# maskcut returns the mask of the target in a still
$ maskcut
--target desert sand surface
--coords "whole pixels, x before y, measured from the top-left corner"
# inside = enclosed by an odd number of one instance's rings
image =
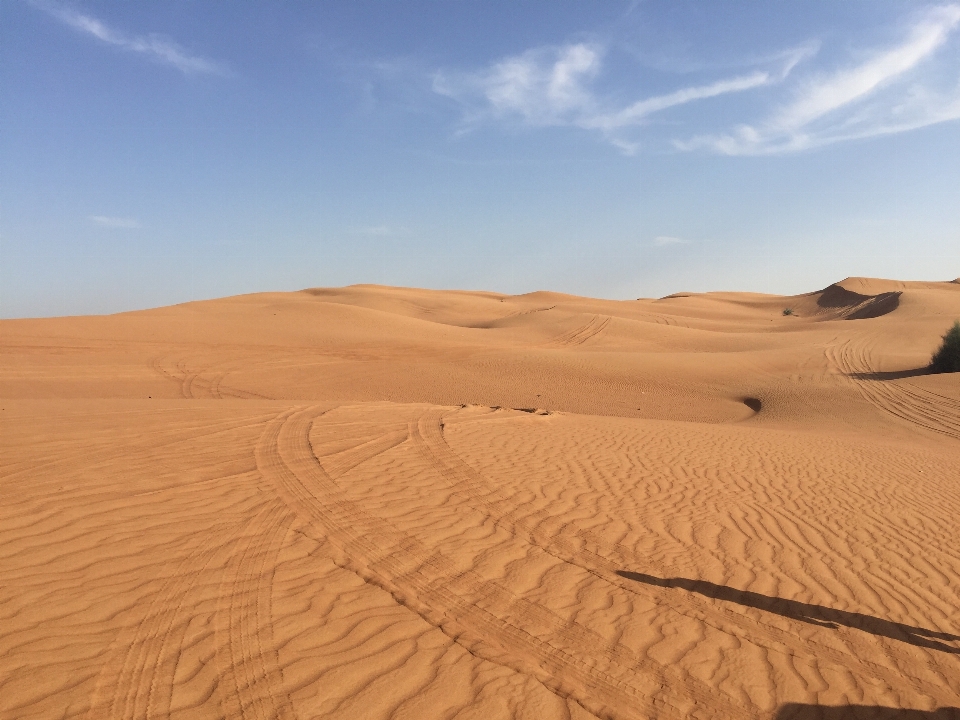
[[[249,295],[108,316],[1,321],[0,339],[0,718],[667,718],[960,718],[960,375],[925,375],[931,353],[960,311],[960,282],[907,282],[850,278],[820,291],[792,297],[743,293],[679,293],[659,300],[605,301],[546,292],[519,295],[364,286]]]

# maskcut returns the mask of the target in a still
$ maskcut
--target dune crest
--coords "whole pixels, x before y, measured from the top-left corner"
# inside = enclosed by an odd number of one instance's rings
[[[817,306],[824,309],[833,318],[841,318],[850,320],[874,318],[892,312],[898,308],[903,290],[882,292],[872,295],[866,295],[848,290],[841,284],[833,284],[817,295]]]
[[[729,292],[679,293],[655,300],[609,301],[543,291],[522,295],[364,286],[247,295],[109,316],[0,321],[0,718],[682,718],[951,717],[960,712],[960,489],[960,383],[955,376],[925,374],[931,352],[960,309],[960,284],[850,278],[798,297]]]

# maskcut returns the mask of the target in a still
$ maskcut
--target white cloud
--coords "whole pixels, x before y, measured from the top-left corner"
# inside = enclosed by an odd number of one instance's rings
[[[135,219],[104,216],[89,216],[90,221],[98,225],[103,227],[127,229],[135,229],[141,227],[140,223]]]
[[[784,105],[761,125],[742,125],[732,134],[699,137],[676,145],[682,149],[707,148],[726,154],[773,154],[795,151],[846,140],[902,132],[960,117],[960,86],[953,86],[946,92],[937,92],[917,83],[904,89],[902,81],[943,46],[960,23],[960,5],[950,5],[931,9],[909,28],[906,39],[899,45],[873,54],[869,59],[855,66],[810,78],[799,86],[792,101]]]
[[[578,117],[587,112],[594,101],[586,84],[599,71],[601,60],[600,49],[583,44],[577,44],[559,48],[539,48],[500,61],[482,73],[453,75],[441,72],[435,73],[433,87],[435,92],[461,102],[468,111],[468,118],[476,120],[485,114],[496,117],[517,116],[528,124],[543,126],[575,123]]]
[[[562,126],[596,132],[628,156],[639,150],[637,128],[650,122],[651,116],[685,105],[727,95],[756,90],[758,100],[767,104],[766,119],[745,117],[743,123],[724,132],[706,127],[706,133],[672,143],[682,151],[699,149],[727,155],[766,155],[789,153],[849,140],[900,133],[960,118],[960,53],[955,35],[960,23],[960,4],[949,4],[920,10],[901,27],[902,39],[894,45],[874,49],[846,67],[808,71],[805,77],[797,69],[801,62],[816,55],[821,47],[815,40],[757,62],[755,70],[701,84],[694,84],[630,102],[614,102],[598,89],[607,59],[606,49],[600,44],[579,43],[556,47],[540,47],[500,60],[477,72],[438,71],[433,77],[433,91],[456,101],[462,110],[462,133],[486,123],[512,123],[532,127]],[[695,121],[704,125],[711,122],[709,113],[699,113]]]
[[[653,244],[660,247],[681,244],[689,244],[690,241],[678,237],[670,236],[658,236],[653,239]]]
[[[393,237],[406,234],[408,232],[403,228],[390,226],[390,225],[383,224],[381,225],[358,227],[352,227],[348,230],[351,234],[372,237]]]
[[[98,19],[61,5],[41,0],[35,0],[33,4],[72,28],[111,45],[147,56],[156,61],[173,66],[185,74],[204,74],[225,75],[229,74],[227,69],[223,64],[190,54],[174,42],[155,34],[144,36],[131,36],[110,27]]]
[[[617,112],[588,119],[582,126],[610,131],[639,124],[646,116],[675,106],[732,92],[739,92],[768,84],[772,80],[768,72],[756,72],[749,75],[719,81],[709,85],[684,88],[665,95],[657,96],[639,101]]]
[[[640,100],[621,108],[611,107],[590,87],[602,69],[604,49],[597,45],[579,43],[560,47],[537,48],[499,61],[486,70],[476,73],[460,73],[438,72],[434,75],[433,88],[435,92],[456,100],[464,108],[464,121],[468,128],[485,121],[514,119],[531,126],[569,126],[602,132],[606,139],[630,155],[638,146],[619,131],[642,124],[647,116],[673,107],[730,93],[741,92],[783,80],[800,60],[816,50],[811,44],[786,55],[784,67],[778,72],[759,71],[702,85],[687,87],[669,93]]]

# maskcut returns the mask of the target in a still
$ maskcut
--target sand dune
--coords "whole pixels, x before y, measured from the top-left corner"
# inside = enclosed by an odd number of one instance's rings
[[[0,718],[837,718],[960,718],[960,378],[923,372],[941,334],[960,313],[960,284],[849,278],[818,292],[792,297],[738,293],[677,294],[657,300],[608,301],[544,292],[518,296],[364,286],[251,295],[110,316],[2,321],[0,325]]]

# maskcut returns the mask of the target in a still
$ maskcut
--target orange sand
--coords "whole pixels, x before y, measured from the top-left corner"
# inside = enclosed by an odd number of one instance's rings
[[[252,295],[111,316],[2,321],[0,336],[0,718],[765,718],[896,717],[877,708],[928,710],[908,717],[957,718],[960,695],[960,375],[925,376],[920,370],[960,310],[960,284],[850,279],[819,292],[793,298],[739,293],[679,294],[659,300],[612,302],[544,292],[520,296],[364,286]]]

